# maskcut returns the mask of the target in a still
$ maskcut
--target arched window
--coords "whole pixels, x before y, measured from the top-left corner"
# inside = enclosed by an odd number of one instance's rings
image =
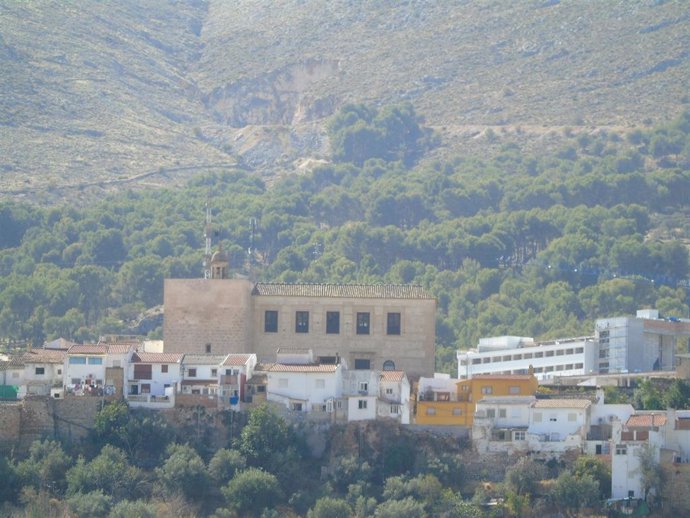
[[[395,363],[391,360],[386,360],[383,364],[383,370],[386,371],[394,371],[395,369]]]

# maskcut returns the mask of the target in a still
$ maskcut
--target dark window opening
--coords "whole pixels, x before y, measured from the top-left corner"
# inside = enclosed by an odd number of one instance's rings
[[[38,375],[44,375],[45,373],[45,368],[43,367],[36,367],[35,370],[35,374]]]
[[[339,334],[340,322],[340,313],[337,311],[328,311],[326,314],[326,334]]]
[[[387,313],[387,335],[401,335],[401,317],[400,313]]]
[[[141,380],[152,380],[152,364],[134,364],[134,379]]]
[[[168,365],[161,365],[161,373],[168,373]]]
[[[309,329],[309,311],[296,311],[295,330],[296,333],[308,333]]]
[[[325,365],[333,365],[337,364],[337,358],[334,356],[319,356],[318,359],[320,364]]]
[[[208,343],[206,344],[205,345],[205,352],[207,353],[211,353],[211,345],[212,344]]]
[[[370,314],[367,312],[357,312],[356,330],[356,334],[361,335],[366,335],[370,334]]]
[[[195,368],[190,368],[188,371],[188,377],[196,377],[197,375],[197,369]]]
[[[278,311],[274,310],[265,310],[264,331],[267,332],[278,332]]]
[[[355,359],[354,366],[355,370],[370,370],[370,365],[371,363],[369,359]]]
[[[391,360],[386,360],[383,364],[383,370],[386,371],[394,371],[395,369],[395,363]]]

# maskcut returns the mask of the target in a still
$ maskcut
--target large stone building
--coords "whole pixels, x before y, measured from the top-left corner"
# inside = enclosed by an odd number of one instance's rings
[[[274,362],[278,348],[309,348],[322,363],[345,361],[350,369],[403,370],[412,378],[432,375],[434,370],[435,326],[436,301],[427,291],[418,286],[404,285],[359,285],[254,283],[245,279],[227,279],[223,264],[224,258],[216,253],[211,262],[212,279],[166,279],[164,285],[164,352],[217,354],[234,353],[256,353],[259,362]]]

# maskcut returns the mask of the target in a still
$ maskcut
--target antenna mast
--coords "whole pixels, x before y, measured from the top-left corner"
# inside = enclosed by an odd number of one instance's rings
[[[211,264],[211,241],[212,237],[211,218],[211,210],[208,198],[205,205],[206,213],[206,220],[204,232],[205,244],[205,253],[203,263],[203,271],[204,279],[210,279],[211,277],[210,262]]]

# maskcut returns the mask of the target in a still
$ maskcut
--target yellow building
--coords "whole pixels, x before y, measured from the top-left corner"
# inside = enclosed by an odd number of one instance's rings
[[[416,424],[472,427],[476,401],[489,396],[524,396],[535,395],[538,385],[537,379],[533,374],[519,375],[487,375],[476,375],[469,380],[461,380],[446,378],[420,378],[418,385],[415,418]]]

